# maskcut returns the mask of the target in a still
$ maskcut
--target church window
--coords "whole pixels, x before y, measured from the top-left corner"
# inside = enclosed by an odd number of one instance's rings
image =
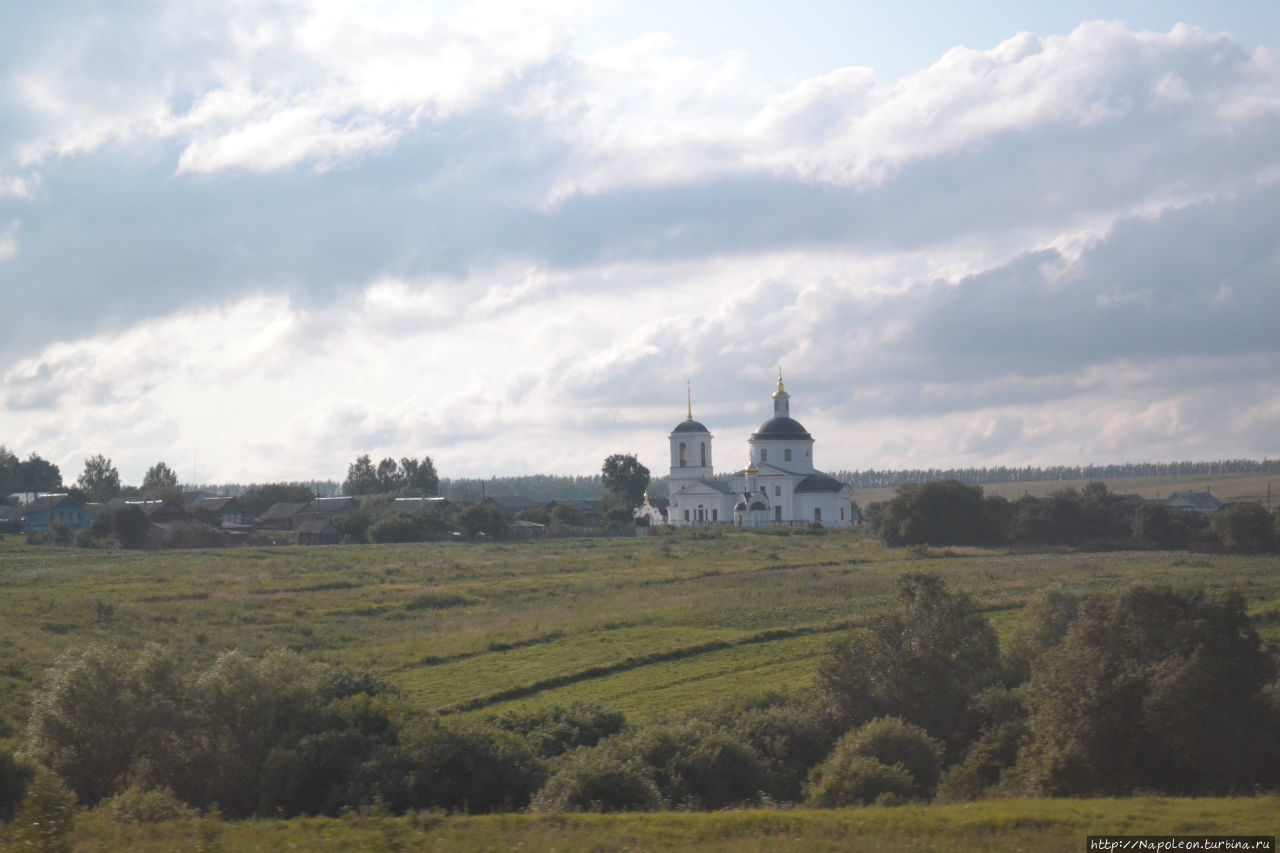
[[[814,507],[814,522],[821,522],[822,518],[821,517],[821,511],[820,507]]]
[[[687,443],[681,442],[679,446],[679,467],[687,467]]]
[[[775,506],[775,521],[782,521],[782,506]]]
[[[711,521],[714,522],[718,521],[718,508],[711,508]]]
[[[701,467],[707,467],[707,460],[706,445],[703,441],[700,445],[700,455],[701,453],[700,463]]]
[[[840,511],[840,520],[842,521],[846,520],[845,517],[845,509],[842,507]]]
[[[782,492],[781,489],[780,485],[775,485],[775,496],[780,497]]]
[[[760,455],[760,462],[767,462],[767,450],[761,448]]]
[[[687,508],[683,513],[684,521],[687,522],[690,520],[690,512]]]
[[[792,452],[790,448],[786,448],[784,451],[784,461],[788,462],[792,461]]]

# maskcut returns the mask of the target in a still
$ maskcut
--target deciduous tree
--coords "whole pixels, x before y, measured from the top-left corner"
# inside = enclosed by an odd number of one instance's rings
[[[630,509],[640,506],[650,479],[650,471],[632,454],[613,454],[606,458],[602,466],[602,481],[617,506],[624,509]]]
[[[99,454],[85,460],[85,468],[78,480],[78,484],[89,501],[104,503],[118,496],[121,490],[120,475],[110,459]]]

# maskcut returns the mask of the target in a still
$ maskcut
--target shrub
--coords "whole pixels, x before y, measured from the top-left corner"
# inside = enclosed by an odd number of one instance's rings
[[[35,769],[26,763],[18,759],[6,750],[0,750],[0,821],[11,821],[23,800],[28,787],[35,775]]]
[[[913,786],[910,797],[927,800],[932,797],[940,775],[942,751],[941,744],[932,738],[921,727],[906,723],[897,717],[886,717],[873,720],[843,737],[837,744],[836,751],[843,751],[850,755],[873,758],[885,765],[903,767],[911,775]]]
[[[605,706],[589,703],[572,703],[568,708],[557,706],[530,714],[510,713],[493,721],[498,727],[522,736],[537,755],[546,758],[556,757],[580,746],[595,746],[601,739],[620,733],[626,725],[625,715],[621,712]]]
[[[785,702],[739,711],[726,725],[733,735],[751,747],[761,758],[766,771],[761,789],[777,802],[798,802],[803,796],[803,785],[809,771],[829,754],[836,740],[831,719],[816,708],[796,702]]]
[[[583,747],[569,754],[531,802],[531,810],[543,812],[566,812],[581,811],[604,812],[629,811],[652,811],[661,807],[662,798],[646,767],[636,756],[622,757],[613,750]]]
[[[1234,553],[1263,553],[1274,551],[1276,546],[1276,517],[1259,504],[1246,503],[1225,507],[1213,515],[1211,523],[1212,529],[1227,550]]]
[[[70,837],[76,805],[75,796],[65,788],[54,774],[44,770],[37,772],[26,793],[21,806],[10,828],[10,838],[15,848],[37,850],[47,853],[68,853],[72,850]]]
[[[948,593],[940,576],[910,573],[899,578],[898,608],[874,620],[868,628],[853,631],[846,639],[833,642],[829,654],[820,662],[817,689],[831,713],[849,728],[880,716],[897,716],[924,729],[932,736],[941,739],[954,757],[975,734],[978,723],[972,704],[979,691],[998,682],[1000,675],[998,648],[994,630],[966,595]]]
[[[219,532],[210,525],[195,521],[176,521],[167,525],[163,540],[163,547],[173,549],[192,549],[215,548],[222,544]]]
[[[110,816],[118,824],[148,824],[180,819],[193,816],[197,812],[176,797],[171,789],[165,788],[146,790],[136,787],[130,787],[118,794],[104,800],[97,807]]]
[[[1178,592],[1166,587],[1137,586],[1119,596],[1088,598],[1061,645],[1036,660],[1026,692],[1033,741],[1018,768],[1034,790],[1055,795],[1125,795],[1141,789],[1187,795],[1226,794],[1277,783],[1280,760],[1276,735],[1280,718],[1263,690],[1276,674],[1276,661],[1263,649],[1240,596],[1213,597],[1200,590]]]
[[[837,754],[815,767],[809,777],[806,802],[812,807],[829,808],[852,805],[869,805],[874,803],[893,804],[911,798],[916,788],[915,782],[908,771],[901,765],[887,765],[873,758],[860,755],[842,755],[837,749]]]
[[[1030,678],[1032,664],[1044,653],[1059,644],[1078,615],[1079,601],[1076,596],[1057,590],[1046,590],[1033,597],[1024,610],[1022,622],[1017,626],[1009,640],[1004,655],[1006,678],[1011,684],[1021,684]]]
[[[718,808],[756,801],[767,777],[764,763],[751,747],[728,731],[700,720],[693,719],[675,725],[647,727],[630,738],[619,739],[618,746],[639,757],[647,766],[665,801],[670,805],[689,808]]]
[[[472,813],[480,813],[524,809],[547,778],[545,768],[522,739],[506,731],[465,721],[445,721],[433,716],[414,717],[401,726],[396,760],[409,780],[406,795],[408,808],[435,808]]]

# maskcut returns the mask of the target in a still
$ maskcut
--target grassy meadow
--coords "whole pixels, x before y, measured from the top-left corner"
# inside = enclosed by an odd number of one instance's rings
[[[1229,799],[1136,798],[1125,800],[1006,800],[950,805],[848,808],[836,810],[755,810],[697,813],[447,816],[426,812],[397,818],[378,815],[227,822],[198,818],[148,825],[121,825],[94,811],[77,818],[72,836],[73,850],[160,853],[178,850],[253,853],[282,850],[317,851],[470,850],[575,853],[586,851],[693,851],[697,853],[764,853],[781,850],[820,853],[855,850],[930,851],[1034,851],[1038,853],[1076,853],[1085,849],[1089,834],[1273,835],[1280,823],[1280,797]]]
[[[482,716],[584,700],[615,706],[634,723],[654,722],[737,697],[809,688],[829,640],[879,611],[894,595],[894,580],[904,572],[935,571],[976,600],[1003,638],[1016,627],[1029,596],[1049,586],[1079,593],[1119,590],[1137,581],[1241,590],[1269,640],[1280,640],[1280,556],[1244,557],[1163,552],[1029,553],[975,549],[888,549],[862,531],[787,534],[740,531],[686,531],[639,538],[552,540],[523,543],[254,548],[184,552],[101,551],[28,546],[19,536],[0,543],[0,739],[19,740],[32,690],[59,653],[97,643],[129,649],[160,642],[196,665],[234,647],[256,653],[282,646],[328,662],[375,672],[420,705],[446,713]],[[899,849],[1081,849],[1085,834],[1107,832],[1277,832],[1280,800],[1044,801],[837,811],[773,810],[716,815],[420,817],[262,822],[217,826],[217,849],[393,849],[398,845],[453,849],[777,849],[783,839],[804,850],[845,849],[853,837],[874,848],[889,837]],[[79,820],[77,849],[201,849],[201,821],[125,830],[90,812]]]

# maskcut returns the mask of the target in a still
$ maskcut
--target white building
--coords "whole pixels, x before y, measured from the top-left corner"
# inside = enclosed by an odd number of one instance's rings
[[[829,526],[844,526],[852,524],[851,487],[814,468],[813,459],[814,438],[789,414],[789,399],[780,374],[773,400],[773,416],[749,437],[747,468],[721,478],[714,475],[712,456],[712,436],[705,426],[692,418],[691,401],[687,418],[670,433],[670,501],[666,522],[676,525],[732,524],[738,526],[820,523]]]

